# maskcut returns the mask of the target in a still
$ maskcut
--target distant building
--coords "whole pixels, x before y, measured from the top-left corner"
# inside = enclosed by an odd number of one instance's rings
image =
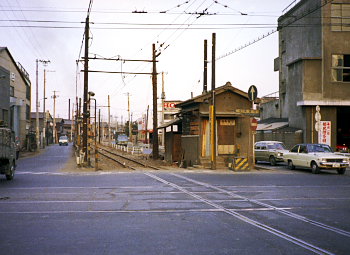
[[[21,65],[15,61],[7,47],[0,47],[0,119],[6,122],[15,133],[21,144],[22,148],[25,144],[27,135],[29,130],[30,124],[31,86],[29,75]]]
[[[53,119],[50,113],[47,110],[46,114],[46,118],[44,118],[44,114],[43,112],[39,112],[39,137],[40,145],[42,146],[43,144],[48,145],[53,143]],[[36,132],[36,112],[31,112],[31,120],[29,130],[31,132]],[[45,137],[44,134],[44,129],[45,131]]]
[[[340,144],[346,144],[350,146],[350,46],[350,4],[348,0],[327,1],[319,0],[301,0],[291,9],[278,19],[279,43],[279,56],[275,61],[275,71],[279,71],[279,98],[274,102],[269,102],[261,105],[262,115],[265,119],[269,117],[287,119],[289,126],[301,130],[303,142],[312,142],[316,143],[320,140],[325,143],[329,143],[333,148]],[[320,132],[316,132],[321,126],[316,123],[315,114],[320,109],[321,118],[324,122]],[[325,127],[330,128],[327,133],[323,131]]]

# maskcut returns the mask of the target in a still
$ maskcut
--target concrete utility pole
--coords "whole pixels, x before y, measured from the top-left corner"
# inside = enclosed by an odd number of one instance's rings
[[[156,57],[157,57],[156,53],[155,44],[153,44],[152,47],[152,59],[153,63],[152,78],[153,98],[153,137],[152,142],[153,146],[152,150],[153,154],[153,159],[158,159],[159,155],[158,138],[158,132],[157,127],[158,123],[157,114],[158,114],[157,109],[157,80],[156,61]]]
[[[56,124],[56,98],[60,96],[56,95],[56,93],[59,91],[53,91],[54,95],[52,97],[54,101],[53,112],[53,137],[54,135],[53,139],[54,143],[57,143],[57,139]]]
[[[38,63],[40,62],[46,65],[51,62],[48,60],[42,60],[36,59],[36,146],[37,144],[36,150],[39,150],[40,146],[40,138],[39,121],[39,99],[38,90],[39,92],[38,83]],[[44,73],[44,84],[45,82],[45,71]],[[45,88],[45,85],[44,86]],[[45,103],[45,100],[44,101]]]
[[[83,114],[83,144],[84,162],[88,162],[88,152],[87,148],[88,144],[88,120],[89,116],[88,105],[88,64],[89,58],[88,60],[89,48],[89,16],[87,16],[85,24],[85,43],[84,64],[84,83]]]
[[[217,141],[216,136],[216,119],[215,98],[215,61],[216,55],[215,57],[216,45],[216,33],[213,33],[212,36],[212,86],[211,97],[212,97],[210,110],[211,116],[211,169],[214,170],[216,169],[216,145]]]
[[[36,149],[38,152],[40,144],[39,141],[39,106],[38,89],[38,63],[39,61],[40,60],[36,59],[36,146],[37,144]]]

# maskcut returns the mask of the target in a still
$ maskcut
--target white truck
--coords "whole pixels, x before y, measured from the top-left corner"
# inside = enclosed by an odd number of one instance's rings
[[[5,174],[7,180],[11,180],[15,177],[14,176],[16,165],[16,155],[15,134],[9,128],[1,127],[0,128],[0,174]]]

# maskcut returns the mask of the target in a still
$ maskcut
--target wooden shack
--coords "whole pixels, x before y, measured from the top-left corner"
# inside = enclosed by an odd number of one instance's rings
[[[225,85],[215,89],[216,126],[217,139],[216,140],[217,162],[218,168],[227,166],[229,161],[235,156],[248,157],[252,152],[252,148],[250,126],[250,117],[236,112],[245,112],[239,110],[252,109],[252,102],[249,101],[247,93],[232,86],[229,81]],[[181,153],[182,157],[187,163],[187,165],[195,165],[200,164],[207,168],[210,163],[210,157],[211,153],[210,146],[209,104],[211,99],[211,92],[208,92],[175,105],[180,109],[179,117],[182,122],[181,147]]]

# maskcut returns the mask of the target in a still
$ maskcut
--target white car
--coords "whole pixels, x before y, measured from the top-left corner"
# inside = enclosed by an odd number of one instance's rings
[[[60,136],[59,141],[59,146],[63,145],[67,145],[68,147],[68,137],[66,136]]]
[[[322,144],[297,144],[287,153],[284,154],[284,160],[288,165],[288,169],[294,169],[295,167],[308,168],[312,168],[312,173],[316,174],[320,172],[321,169],[336,170],[340,174],[344,174],[348,166],[349,168],[349,158],[338,154],[333,153],[332,149],[328,145]]]

